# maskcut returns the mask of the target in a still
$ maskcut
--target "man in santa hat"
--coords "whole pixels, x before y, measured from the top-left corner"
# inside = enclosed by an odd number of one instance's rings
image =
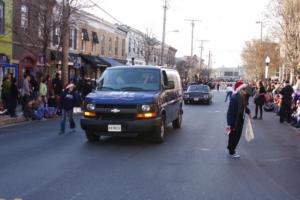
[[[228,123],[227,131],[229,134],[228,145],[227,147],[229,151],[229,155],[233,158],[238,158],[241,156],[235,151],[241,137],[244,122],[245,114],[249,114],[250,116],[250,110],[247,106],[247,89],[248,85],[243,83],[242,81],[239,81],[235,83],[234,88],[234,92],[231,98],[229,106],[227,113],[227,125]]]
[[[77,100],[76,96],[74,92],[75,85],[73,83],[69,83],[65,85],[64,90],[61,95],[60,100],[60,108],[62,111],[62,119],[61,123],[60,130],[59,134],[64,134],[65,132],[65,128],[66,118],[68,117],[70,125],[70,129],[73,131],[75,131],[75,123],[73,117],[73,109],[75,106],[77,102]]]

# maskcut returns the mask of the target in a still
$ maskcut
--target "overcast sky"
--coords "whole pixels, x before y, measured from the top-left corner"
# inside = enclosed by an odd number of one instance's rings
[[[245,42],[252,39],[258,39],[260,36],[260,26],[254,22],[263,19],[264,14],[267,10],[267,6],[270,0],[169,0],[169,8],[167,12],[167,28],[166,42],[178,49],[177,58],[186,55],[190,55],[191,51],[191,23],[184,20],[191,19],[201,20],[202,22],[196,23],[195,30],[194,54],[200,55],[200,42],[196,41],[202,39],[211,40],[204,47],[204,59],[207,60],[208,50],[211,50],[213,55],[213,67],[218,67],[222,66],[231,67],[235,67],[241,64],[240,54]],[[163,6],[164,0],[97,0],[100,6],[106,10],[112,15],[123,23],[143,31],[150,28],[154,34],[161,40],[162,36]],[[94,9],[93,13],[109,21],[114,22],[114,20],[97,9]],[[181,32],[175,34],[171,31],[177,29]]]

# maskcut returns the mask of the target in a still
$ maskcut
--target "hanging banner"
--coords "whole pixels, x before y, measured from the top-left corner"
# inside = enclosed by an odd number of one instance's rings
[[[13,74],[13,75],[15,78],[18,77],[18,65],[16,64],[0,64],[0,65],[2,69],[2,77],[3,77],[7,74]]]

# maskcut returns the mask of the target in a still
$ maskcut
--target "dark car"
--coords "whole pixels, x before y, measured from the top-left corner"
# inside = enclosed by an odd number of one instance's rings
[[[81,127],[85,130],[86,136],[89,141],[94,141],[99,140],[100,136],[104,135],[113,136],[134,136],[141,135],[148,136],[157,143],[163,143],[166,124],[172,123],[174,128],[181,128],[183,109],[182,111],[183,98],[183,94],[180,77],[177,71],[173,69],[157,67],[143,66],[124,66],[109,68],[103,73],[98,82],[97,89],[86,97],[84,115],[81,120]]]
[[[187,104],[195,102],[205,103],[210,104],[212,103],[212,96],[213,96],[211,92],[210,87],[206,85],[190,85],[187,90],[184,94],[184,103]]]

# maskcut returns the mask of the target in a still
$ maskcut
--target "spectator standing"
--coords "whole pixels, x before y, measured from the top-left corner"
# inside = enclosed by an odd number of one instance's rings
[[[12,82],[10,90],[11,90],[10,92],[9,101],[8,106],[9,104],[8,113],[9,113],[11,117],[17,117],[16,113],[16,109],[19,96],[19,92],[16,84],[16,79],[14,78],[12,78]]]
[[[258,90],[256,95],[254,99],[255,107],[256,105],[255,110],[255,117],[254,115],[253,119],[257,119],[258,114],[258,108],[260,111],[260,117],[258,119],[262,119],[263,111],[263,106],[265,102],[265,99],[266,91],[262,82],[263,81],[259,81],[258,86]]]
[[[4,79],[3,81],[2,88],[1,97],[3,104],[4,109],[8,109],[9,107],[8,103],[9,104],[11,89],[11,79],[9,74],[6,74]]]
[[[48,89],[46,83],[46,79],[43,79],[40,84],[39,87],[39,95],[44,103],[48,102],[47,101],[47,99]]]
[[[280,123],[282,123],[286,120],[289,124],[291,122],[292,106],[292,95],[294,91],[288,80],[287,80],[284,87],[280,92],[280,93],[282,96],[281,105],[279,113],[280,117]]]
[[[24,111],[26,106],[29,101],[30,101],[32,92],[30,84],[31,77],[30,75],[26,75],[23,81],[22,90],[22,109],[24,113]]]
[[[58,73],[56,73],[55,77],[52,81],[53,88],[56,104],[57,107],[59,107],[60,102],[60,98],[63,88],[63,84],[61,79],[61,75]],[[58,114],[60,114],[60,110],[58,108]]]
[[[74,84],[68,84],[65,86],[65,90],[62,92],[60,100],[60,107],[62,111],[62,117],[59,134],[64,134],[65,132],[65,128],[66,118],[68,117],[70,125],[70,130],[71,128],[73,132],[75,129],[75,123],[73,117],[73,109],[75,106],[77,102],[76,96],[74,92]]]

